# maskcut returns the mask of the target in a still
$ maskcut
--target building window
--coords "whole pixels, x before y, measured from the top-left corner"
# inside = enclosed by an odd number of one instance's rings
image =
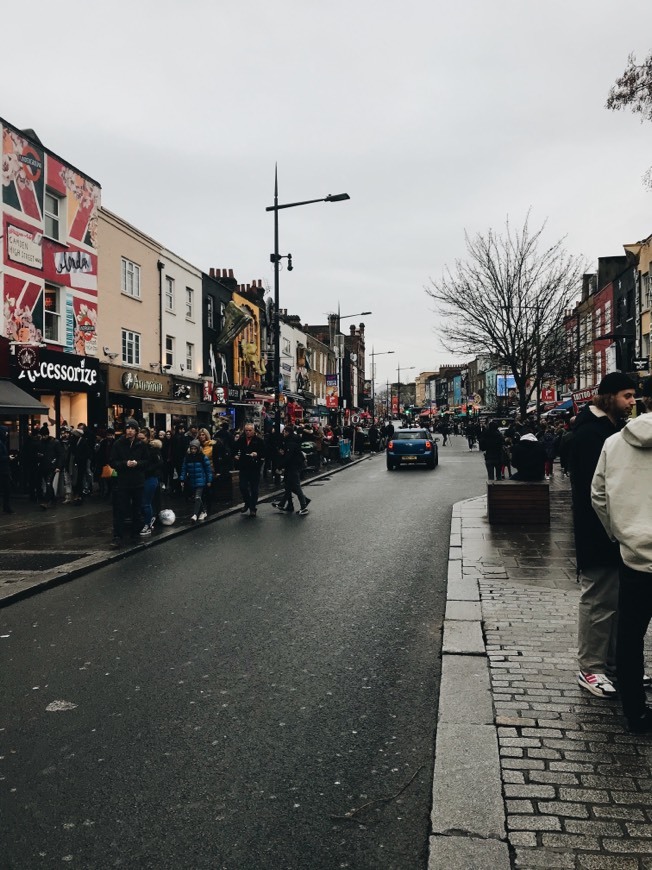
[[[612,311],[611,300],[606,300],[604,307],[604,334],[611,332],[612,328]]]
[[[186,343],[186,370],[189,372],[193,371],[194,367],[194,345],[191,343]]]
[[[175,340],[173,336],[166,335],[165,344],[165,362],[166,366],[174,367],[174,350]]]
[[[44,203],[45,235],[50,238],[56,240],[61,240],[61,232],[60,217],[63,211],[61,198],[54,194],[47,191],[45,192]]]
[[[61,302],[62,296],[60,288],[47,285],[45,285],[44,296],[44,336],[46,341],[61,342]]]
[[[214,328],[214,317],[215,309],[214,300],[212,296],[207,296],[207,328],[212,329]]]
[[[194,292],[192,288],[186,287],[186,319],[193,319],[194,297]]]
[[[291,355],[291,347],[290,342],[289,340],[284,338],[282,341],[282,353],[285,355]]]
[[[121,287],[122,293],[135,298],[140,298],[140,267],[136,264],[126,258],[122,258],[121,265]]]
[[[141,354],[140,353],[140,346],[141,338],[140,334],[133,331],[122,329],[122,363],[128,365],[140,365]]]
[[[175,297],[175,282],[173,277],[166,276],[165,281],[165,308],[169,311],[174,311]]]
[[[220,302],[220,317],[219,328],[220,332],[224,327],[225,323],[225,314],[226,306],[224,302]]]

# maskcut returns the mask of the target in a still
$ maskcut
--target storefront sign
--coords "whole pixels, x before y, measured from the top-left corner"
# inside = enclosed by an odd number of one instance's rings
[[[32,369],[19,368],[18,380],[26,380],[37,389],[43,391],[50,390],[54,392],[61,390],[69,390],[73,392],[84,392],[96,387],[98,383],[99,364],[96,359],[88,357],[80,357],[71,354],[40,350],[38,361]],[[18,359],[16,364],[20,367]]]
[[[123,373],[121,379],[121,383],[125,390],[129,391],[134,390],[140,392],[163,394],[163,384],[157,380],[147,379],[141,379],[138,373],[130,371]]]
[[[136,370],[126,370],[120,367],[109,365],[107,369],[107,385],[109,392],[126,394],[144,397],[151,396],[172,398],[172,378],[166,375],[147,373]]]
[[[7,223],[7,255],[9,260],[37,269],[42,269],[43,264],[42,257],[42,235],[39,233],[34,233]]]
[[[594,397],[597,393],[597,386],[593,386],[593,387],[585,389],[572,392],[572,399],[576,404],[588,401]]]
[[[85,252],[81,251],[75,251],[71,252],[58,252],[54,254],[54,261],[57,274],[93,273],[93,266],[91,256]]]
[[[39,361],[38,346],[25,345],[19,347],[16,351],[16,361],[20,369],[32,371],[36,369]]]

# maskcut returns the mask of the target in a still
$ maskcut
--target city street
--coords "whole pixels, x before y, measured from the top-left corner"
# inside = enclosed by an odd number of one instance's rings
[[[451,510],[453,503],[484,492],[485,470],[481,455],[460,438],[441,450],[438,469],[409,468],[389,473],[382,454],[305,488],[312,501],[308,517],[282,514],[262,503],[256,520],[233,515],[0,610],[2,712],[0,716],[0,801],[2,867],[157,868],[377,868],[381,870],[426,868]]]

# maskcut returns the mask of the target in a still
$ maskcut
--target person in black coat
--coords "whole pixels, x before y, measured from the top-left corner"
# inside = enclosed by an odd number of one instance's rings
[[[619,552],[618,544],[610,540],[591,504],[591,483],[605,440],[620,430],[635,403],[635,384],[625,373],[613,372],[603,378],[592,404],[585,406],[576,418],[570,441],[569,454],[577,570],[581,589],[578,619],[578,684],[598,697],[613,697],[616,691],[611,681],[615,674]]]
[[[114,442],[110,457],[110,465],[117,473],[114,483],[113,498],[113,539],[111,545],[115,550],[123,545],[125,521],[129,514],[131,518],[131,534],[135,537],[139,534],[143,526],[141,508],[144,483],[150,462],[147,445],[136,437],[140,427],[135,419],[130,418],[125,421],[125,434]]]
[[[545,464],[545,449],[532,432],[527,432],[513,445],[511,463],[517,469],[517,473],[512,475],[513,480],[537,482],[544,480]]]
[[[294,493],[298,498],[300,507],[299,514],[304,515],[308,513],[308,505],[311,501],[303,493],[300,480],[302,470],[305,466],[305,457],[301,448],[301,441],[296,433],[292,424],[287,424],[283,431],[283,440],[279,450],[279,462],[284,470],[284,495],[280,501],[272,503],[274,507],[290,513],[294,511],[292,497]]]
[[[10,463],[8,443],[8,429],[4,426],[0,426],[0,493],[2,497],[3,511],[8,514],[14,513],[10,503],[11,478],[10,471]]]
[[[503,457],[504,441],[503,437],[499,430],[497,421],[492,420],[487,428],[481,433],[479,443],[479,449],[485,453],[485,464],[488,476],[488,480],[502,480]]]
[[[244,503],[241,513],[248,513],[250,517],[255,517],[257,513],[257,505],[260,481],[260,475],[261,467],[265,457],[265,445],[263,439],[255,433],[254,423],[246,423],[242,434],[235,443],[234,457],[239,473],[239,480],[240,490]]]

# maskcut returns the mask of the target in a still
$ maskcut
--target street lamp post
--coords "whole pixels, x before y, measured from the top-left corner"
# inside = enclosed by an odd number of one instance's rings
[[[401,367],[400,364],[397,368],[397,380],[398,378],[397,387],[397,408],[400,416],[400,390],[401,386],[400,379],[400,375],[401,371],[412,370],[416,368],[415,366],[405,367]]]
[[[395,354],[393,350],[375,353],[373,346],[372,345],[371,360],[371,382],[372,416],[372,423],[375,419],[375,357],[379,355]]]
[[[275,168],[274,206],[266,207],[266,211],[274,211],[274,253],[269,257],[274,266],[274,371],[275,421],[276,433],[280,432],[281,417],[280,412],[280,312],[279,276],[280,260],[284,258],[279,254],[279,241],[278,212],[282,209],[291,208],[321,202],[337,202],[351,199],[348,193],[343,193],[310,200],[283,204],[278,204],[278,183],[277,168]],[[289,262],[288,267],[291,263],[291,254],[286,255]]]

